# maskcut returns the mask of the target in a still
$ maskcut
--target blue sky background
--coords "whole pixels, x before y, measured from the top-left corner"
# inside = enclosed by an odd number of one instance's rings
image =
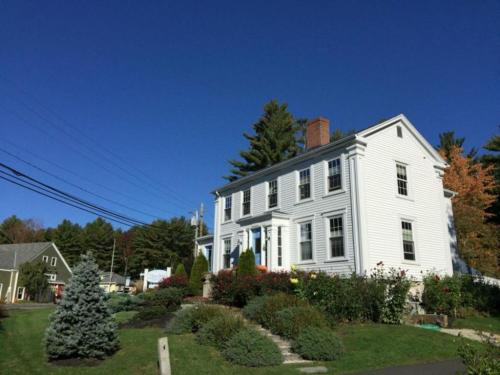
[[[0,147],[93,192],[154,216],[184,215],[202,201],[208,206],[207,219],[213,221],[211,189],[223,183],[221,176],[228,172],[228,161],[247,145],[242,135],[260,115],[264,103],[273,98],[287,102],[292,113],[299,117],[328,116],[332,126],[344,129],[363,128],[383,118],[404,112],[428,140],[436,145],[439,133],[450,129],[467,138],[467,148],[482,145],[496,132],[500,123],[500,2],[496,1],[253,1],[249,2],[127,1],[0,1]],[[64,217],[83,224],[95,217],[12,186],[0,180],[0,220],[12,214],[40,220],[45,226],[57,225]],[[0,152],[0,161],[16,167],[65,190],[149,222],[150,217],[101,200],[73,188]],[[110,165],[96,149],[106,149],[122,157]],[[59,169],[39,158],[40,156],[66,169]],[[153,178],[146,181],[137,170]]]

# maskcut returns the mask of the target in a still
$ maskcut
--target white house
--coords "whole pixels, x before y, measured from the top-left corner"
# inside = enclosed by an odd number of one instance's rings
[[[416,278],[431,270],[448,274],[453,273],[452,254],[456,252],[451,203],[453,193],[443,188],[442,179],[446,163],[403,114],[333,142],[329,142],[329,120],[321,118],[309,122],[306,134],[307,151],[293,158],[227,184],[215,190],[215,214],[211,270],[216,271],[235,266],[241,252],[250,247],[255,253],[257,263],[267,266],[271,270],[289,270],[292,264],[303,270],[321,270],[331,273],[366,273],[381,261],[385,266],[405,269]]]

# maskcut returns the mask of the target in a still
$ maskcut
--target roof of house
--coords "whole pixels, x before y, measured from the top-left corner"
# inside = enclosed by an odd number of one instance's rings
[[[239,178],[215,189],[212,194],[216,194],[235,188],[255,179],[275,172],[282,168],[296,164],[300,162],[317,156],[329,151],[337,149],[356,142],[366,146],[365,138],[397,123],[403,123],[422,146],[434,159],[442,169],[447,164],[435,149],[425,139],[411,123],[404,114],[400,114],[387,120],[379,122],[353,134],[350,134],[336,141],[327,144],[304,152],[294,157],[255,172],[244,177]]]
[[[41,242],[37,243],[30,243],[14,244],[0,245],[0,269],[17,269],[19,265],[24,263],[33,259],[46,249],[54,243],[51,242]]]
[[[120,285],[125,285],[126,279],[122,276],[114,272],[113,272],[111,277],[111,281],[112,285],[114,283]],[[101,272],[100,275],[101,280],[99,281],[102,283],[109,283],[110,281],[110,273],[109,271],[107,272]]]

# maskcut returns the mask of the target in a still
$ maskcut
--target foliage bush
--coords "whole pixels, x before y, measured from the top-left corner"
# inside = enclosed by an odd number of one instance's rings
[[[397,324],[401,323],[406,303],[406,299],[410,286],[410,282],[404,271],[392,269],[386,274],[381,267],[374,270],[370,276],[362,276],[354,274],[347,277],[337,275],[331,276],[323,272],[306,274],[302,273],[295,274],[298,280],[296,291],[299,296],[306,299],[311,303],[327,313],[335,321],[371,321]]]
[[[132,320],[137,321],[147,321],[164,318],[168,313],[169,311],[163,306],[158,305],[160,306],[148,306],[141,308],[138,312],[132,319]]]
[[[230,339],[245,326],[244,321],[241,317],[228,311],[224,314],[207,322],[197,333],[197,339],[200,344],[207,345],[211,345],[216,347],[220,350],[224,349]]]
[[[461,301],[462,307],[468,307],[473,308],[480,312],[491,314],[500,314],[500,287],[488,283],[482,278],[477,279],[470,275],[463,275],[460,277],[461,283]]]
[[[261,296],[258,296],[251,299],[242,310],[243,315],[248,319],[251,320],[257,321],[257,318],[262,310],[263,310],[263,307],[267,300],[271,296],[265,295]]]
[[[294,307],[288,307],[277,312],[277,319],[273,321],[274,324],[270,328],[273,333],[289,339],[294,339],[307,327],[316,327],[324,329],[330,327],[323,313],[311,306],[296,306]]]
[[[49,283],[46,274],[52,270],[45,262],[40,261],[38,262],[26,262],[20,265],[19,270],[19,285],[23,285],[26,289],[27,295],[29,299],[32,299],[37,302],[48,302],[43,298],[46,297],[46,293],[49,289]]]
[[[123,294],[112,293],[108,295],[107,305],[109,309],[114,313],[122,311],[128,311],[135,310],[139,308],[140,299],[134,296]]]
[[[182,301],[183,294],[181,290],[177,288],[163,288],[161,289],[157,289],[150,293],[145,293],[144,296],[145,297],[144,304],[147,306],[163,306],[166,310],[171,312],[179,309]]]
[[[166,332],[170,334],[177,334],[175,335],[183,334],[192,333],[192,312],[190,307],[185,309],[181,309],[174,313],[174,318],[167,322],[166,328]]]
[[[236,270],[238,276],[253,276],[257,275],[257,271],[255,261],[255,255],[252,249],[248,249],[242,253],[239,258],[238,264],[237,271]]]
[[[307,302],[301,300],[296,296],[283,293],[280,293],[273,295],[266,299],[265,300],[260,311],[258,312],[256,321],[265,327],[271,329],[272,327],[276,327],[279,322],[278,312],[286,308],[297,306],[306,306]]]
[[[194,295],[201,295],[203,288],[203,277],[206,272],[208,272],[208,264],[207,260],[201,251],[200,253],[196,258],[192,267],[189,282],[189,286],[190,292]]]
[[[187,275],[179,275],[175,274],[170,277],[164,279],[159,283],[159,287],[160,289],[165,288],[176,288],[180,290],[181,290],[182,294],[185,296],[189,294],[189,290],[188,283],[189,283]]]
[[[195,333],[205,324],[211,320],[224,315],[227,311],[227,309],[223,307],[211,305],[200,304],[177,312],[173,320],[167,325],[167,332],[177,334],[192,332]]]
[[[175,276],[185,276],[187,279],[187,275],[188,276],[183,263],[179,263],[176,268],[174,275]]]
[[[236,364],[249,367],[255,367],[279,365],[283,362],[283,358],[279,349],[273,341],[267,337],[264,336],[254,329],[246,328],[238,332],[229,340],[225,349],[223,350],[222,355],[229,361]]]
[[[272,294],[279,292],[287,293],[292,294],[294,290],[291,282],[290,281],[291,276],[289,272],[279,271],[281,272],[267,272],[259,274],[256,278],[259,288],[258,293],[259,295]]]
[[[94,259],[89,255],[83,255],[79,264],[73,268],[73,273],[60,301],[50,319],[50,323],[45,332],[45,347],[48,358],[52,360],[57,359],[80,358],[102,358],[115,352],[119,346],[115,323],[111,313],[107,306],[105,293],[100,286],[99,269]]]
[[[486,349],[481,350],[462,339],[458,349],[458,353],[467,369],[467,374],[474,375],[493,375],[500,374],[500,347],[494,344],[494,337],[486,337],[485,339]]]
[[[292,347],[294,351],[306,359],[313,360],[329,361],[337,359],[344,353],[344,347],[341,340],[336,336],[332,330],[316,327],[305,327],[294,342]]]

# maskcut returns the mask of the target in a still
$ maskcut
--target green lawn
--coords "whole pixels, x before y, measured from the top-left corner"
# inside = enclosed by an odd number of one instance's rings
[[[11,374],[133,374],[157,374],[157,339],[165,335],[160,328],[124,329],[119,332],[121,348],[113,357],[106,360],[95,367],[78,368],[61,367],[50,364],[46,361],[42,344],[43,333],[48,321],[48,317],[53,309],[28,310],[9,311],[9,317],[2,320],[2,330],[0,330],[0,373]]]
[[[500,334],[500,316],[490,316],[492,317],[479,316],[467,317],[469,318],[459,319],[455,320],[452,325],[452,328],[468,328],[483,331],[495,333]]]
[[[409,326],[396,326],[372,324],[364,325],[347,325],[338,327],[337,332],[342,338],[346,347],[346,353],[344,357],[334,362],[320,363],[336,373],[345,373],[399,365],[437,361],[457,357],[457,348],[459,339],[453,336]],[[193,335],[184,335],[180,336],[170,335],[169,342],[173,374],[177,375],[200,374],[198,375],[218,374],[222,375],[235,374],[241,375],[280,374],[299,373],[294,369],[305,365],[285,365],[268,368],[248,368],[229,365],[214,348],[197,345]]]

